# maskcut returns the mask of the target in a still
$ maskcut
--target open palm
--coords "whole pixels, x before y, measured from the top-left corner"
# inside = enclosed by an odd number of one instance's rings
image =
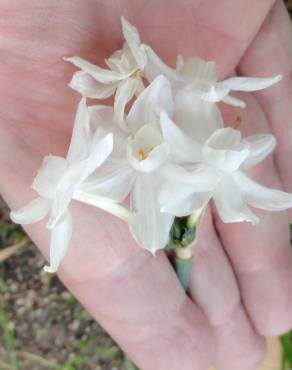
[[[11,207],[16,208],[31,200],[33,195],[30,185],[45,154],[65,155],[68,146],[76,105],[80,97],[67,87],[74,68],[62,60],[62,56],[77,55],[98,64],[122,45],[119,16],[123,15],[139,28],[143,42],[150,44],[167,62],[172,63],[179,52],[186,56],[193,55],[218,61],[220,77],[236,73],[246,75],[267,76],[282,72],[284,79],[279,85],[266,91],[245,97],[248,106],[244,112],[221,105],[226,122],[233,122],[239,113],[243,117],[242,131],[247,134],[272,131],[278,141],[278,147],[274,156],[255,169],[252,175],[263,184],[292,191],[292,171],[288,168],[292,152],[292,136],[291,130],[292,106],[291,67],[292,53],[290,21],[280,0],[243,1],[189,0],[126,1],[112,0],[21,0],[14,2],[3,0],[0,5],[0,141],[0,192]],[[88,206],[73,202],[71,207],[74,221],[74,229],[71,248],[58,273],[65,284],[143,370],[205,370],[213,360],[220,370],[253,370],[264,356],[264,336],[281,334],[292,326],[292,250],[289,245],[288,215],[283,212],[275,214],[262,212],[262,222],[257,226],[242,224],[226,225],[220,222],[215,212],[208,211],[198,237],[190,288],[192,300],[184,293],[164,252],[159,252],[155,258],[135,245],[126,226],[121,221]],[[25,228],[44,254],[48,256],[49,234],[42,223]]]

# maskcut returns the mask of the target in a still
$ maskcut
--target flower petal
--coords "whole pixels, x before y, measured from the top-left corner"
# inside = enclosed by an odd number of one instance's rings
[[[51,208],[51,213],[50,218],[46,226],[50,229],[53,229],[66,212],[69,205],[73,197],[76,185],[80,182],[81,175],[82,171],[82,162],[80,162],[75,165],[77,166],[72,166],[66,173],[64,177],[57,187],[55,197],[53,200]]]
[[[161,213],[158,200],[159,188],[161,186],[160,181],[159,174],[155,173],[151,174],[139,174],[136,181],[133,191],[131,194],[131,204],[132,218],[130,219],[129,226],[133,236],[142,247],[154,254],[156,251],[165,247],[169,240],[169,234],[174,218],[175,217],[167,213]]]
[[[135,134],[133,138],[131,137],[128,138],[128,142],[133,151],[133,153],[138,159],[139,157],[139,150],[142,148],[146,156],[157,146],[161,144],[163,140],[162,136],[158,130],[149,125],[144,125],[144,126],[140,128],[138,132]]]
[[[173,160],[177,162],[192,163],[201,161],[202,146],[192,139],[186,134],[170,119],[165,111],[162,111],[160,115],[160,124],[165,142],[169,143],[170,149],[170,154]]]
[[[105,132],[102,128],[98,128],[93,137],[90,149],[90,156],[86,159],[86,163],[84,166],[82,176],[82,181],[90,175],[99,167],[104,163],[111,153],[113,149],[113,134]]]
[[[258,217],[252,213],[252,212],[248,207],[244,198],[239,188],[237,182],[230,176],[225,177],[217,187],[213,195],[213,197],[217,210],[222,221],[226,223],[240,222],[245,221],[255,224],[259,222]]]
[[[196,80],[190,83],[184,88],[187,93],[190,94],[195,97],[201,99],[205,101],[213,103],[221,101],[228,93],[230,91],[226,88],[218,88],[211,84],[210,82],[202,80]]]
[[[87,73],[97,81],[104,84],[114,83],[119,81],[125,77],[115,71],[113,71],[109,69],[100,68],[100,67],[89,62],[77,56],[72,56],[74,57],[65,57],[64,60],[69,62],[83,71]]]
[[[88,108],[90,116],[90,125],[93,132],[95,132],[98,128],[102,128],[105,132],[112,133],[113,137],[114,145],[111,157],[126,158],[127,138],[129,138],[125,134],[120,128],[114,121],[114,109],[110,106],[95,105]]]
[[[54,200],[52,205],[51,216],[47,226],[49,228],[54,228],[58,221],[63,216],[73,197],[75,189],[100,166],[108,157],[112,150],[113,143],[112,134],[106,134],[103,129],[99,128],[97,131],[93,139],[90,151],[91,151],[89,157],[85,160],[72,165],[65,173],[62,179],[58,184]]]
[[[164,76],[160,75],[138,96],[131,109],[127,117],[127,122],[130,129],[132,133],[137,132],[142,126],[146,125],[150,125],[155,128],[159,127],[159,116],[161,111],[164,110],[171,116],[173,109],[173,105],[171,87],[169,82]]]
[[[125,121],[125,109],[126,105],[133,97],[136,91],[138,86],[138,82],[136,78],[127,78],[119,84],[115,95],[114,108],[115,113],[115,117],[114,118],[117,123],[121,125],[122,128],[127,128]]]
[[[159,132],[149,125],[145,125],[138,131],[133,139],[129,137],[128,146],[127,157],[129,162],[134,169],[138,171],[145,172],[152,172],[160,167],[168,159],[169,153],[169,146],[167,143],[163,143],[162,138]]]
[[[157,77],[160,75],[164,75],[171,83],[171,84],[176,86],[182,83],[183,81],[179,76],[176,71],[165,64],[158,56],[153,50],[152,48],[147,45],[144,45],[145,50],[147,57],[147,62],[145,68],[144,73],[147,79],[151,82]]]
[[[281,80],[282,76],[279,75],[272,78],[259,78],[237,77],[233,77],[226,80],[209,86],[205,85],[199,80],[198,83],[194,83],[187,88],[192,88],[200,97],[202,99],[213,103],[221,101],[235,106],[246,107],[244,102],[229,95],[228,95],[230,91],[255,91],[263,89],[272,85],[276,83]]]
[[[192,169],[188,170],[181,166],[174,164],[168,163],[162,168],[160,172],[165,182],[172,181],[177,182],[179,191],[179,184],[184,184],[192,186],[194,192],[201,192],[214,190],[217,185],[219,178],[216,172],[214,169],[204,165],[199,165]]]
[[[57,156],[49,155],[44,157],[41,168],[39,169],[37,174],[33,182],[32,187],[38,194],[45,198],[53,199],[55,195],[56,189],[59,182],[62,178],[66,170],[67,170],[68,164],[65,158]]]
[[[194,80],[207,81],[212,83],[216,82],[217,78],[216,73],[216,63],[212,61],[207,61],[200,58],[192,57],[188,58],[185,62],[180,54],[177,61],[177,67],[176,69],[178,73],[186,77],[190,81]]]
[[[222,116],[216,104],[204,101],[198,97],[198,96],[187,89],[180,89],[176,95],[175,100],[174,120],[180,128],[194,140],[203,144],[211,135],[216,130],[224,127]]]
[[[120,81],[125,79],[135,74],[139,74],[139,66],[132,53],[127,43],[125,43],[122,49],[115,51],[110,57],[110,58],[105,59],[105,62],[108,67],[112,70],[116,72],[121,76]]]
[[[110,159],[102,166],[92,175],[83,183],[78,187],[78,191],[81,191],[92,196],[106,198],[112,201],[121,203],[128,195],[133,186],[135,179],[135,175],[134,171],[125,160],[114,160]]]
[[[84,159],[88,154],[88,150],[90,143],[91,138],[90,123],[90,118],[85,98],[82,98],[78,106],[75,118],[71,140],[67,155],[67,160],[69,164]]]
[[[212,191],[218,182],[218,178],[214,172],[207,167],[202,166],[195,170],[190,172],[179,166],[168,164],[170,165],[165,166],[161,172],[163,178],[164,184],[160,192],[159,199],[161,210],[172,214],[178,217],[181,217],[189,215],[195,211],[205,206],[212,196]]]
[[[130,148],[129,151],[129,156],[128,154],[129,161],[133,168],[138,171],[143,172],[149,173],[155,171],[161,167],[167,160],[169,155],[169,147],[167,143],[162,143],[154,148],[145,160],[143,160],[139,161],[133,154],[132,150]]]
[[[140,69],[143,70],[146,64],[147,57],[143,46],[141,43],[139,34],[136,28],[132,25],[123,17],[121,17],[122,25],[122,29],[124,37]]]
[[[29,224],[37,222],[43,219],[48,213],[50,209],[51,203],[48,199],[45,199],[41,197],[38,197],[23,207],[10,213],[11,220],[16,223],[23,224]]]
[[[72,79],[69,84],[70,87],[75,90],[83,96],[90,98],[99,99],[104,99],[109,97],[113,95],[117,87],[117,83],[110,83],[106,84],[99,82],[86,72],[81,70],[74,73]]]
[[[235,176],[235,179],[238,187],[240,188],[244,198],[247,203],[256,208],[257,208],[269,211],[279,211],[287,209],[292,207],[292,194],[284,192],[280,190],[274,189],[270,189],[266,187],[259,184],[251,179],[242,172],[238,171]]]
[[[203,149],[203,157],[205,162],[221,171],[226,172],[232,172],[236,171],[245,160],[249,154],[249,146],[248,141],[242,140],[241,133],[237,130],[227,127],[226,128],[220,129],[214,132],[211,136],[206,142]]]
[[[246,103],[243,101],[239,99],[229,95],[225,95],[221,100],[223,102],[232,106],[243,108],[247,107],[246,106]]]
[[[249,144],[249,154],[248,156],[241,166],[242,169],[248,169],[255,166],[268,156],[274,149],[276,145],[276,140],[274,136],[268,134],[264,135],[255,135],[244,138]]]
[[[72,235],[72,220],[71,215],[68,210],[59,220],[55,227],[53,228],[51,233],[50,252],[50,265],[44,267],[45,272],[53,273],[57,272],[58,268],[68,249],[70,240]]]
[[[217,83],[218,89],[222,87],[233,91],[256,91],[264,89],[269,87],[277,83],[282,79],[282,75],[277,75],[269,78],[247,77],[233,77],[229,78],[224,81],[220,82]]]
[[[212,196],[212,192],[206,192],[198,193],[193,191],[193,187],[189,185],[180,185],[179,194],[177,194],[177,188],[170,186],[175,184],[168,184],[169,188],[167,189],[167,193],[163,194],[163,196],[160,200],[161,207],[161,211],[174,215],[177,217],[185,217],[190,215],[194,212],[204,207],[208,202]],[[167,199],[166,200],[167,194],[169,194]],[[170,193],[172,195],[170,198]]]

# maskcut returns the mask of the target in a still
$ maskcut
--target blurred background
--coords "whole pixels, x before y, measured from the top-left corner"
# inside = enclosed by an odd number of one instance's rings
[[[94,320],[89,315],[76,300],[72,294],[66,290],[56,275],[51,275],[44,272],[42,268],[45,262],[37,249],[27,237],[19,226],[13,224],[9,219],[9,211],[0,196],[0,370],[105,370],[135,370],[134,366],[130,363],[119,348]],[[292,370],[292,332],[282,337],[270,339],[268,355],[262,369],[279,370]],[[288,0],[285,4],[292,15],[292,0]]]

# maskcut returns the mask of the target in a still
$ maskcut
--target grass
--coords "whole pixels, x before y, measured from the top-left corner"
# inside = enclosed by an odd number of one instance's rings
[[[113,346],[109,347],[103,346],[94,346],[94,338],[96,334],[93,330],[87,334],[83,335],[81,339],[76,339],[74,347],[74,353],[64,364],[57,364],[54,362],[49,361],[35,354],[24,351],[17,351],[17,340],[14,334],[14,328],[13,323],[10,319],[5,307],[1,302],[0,309],[0,334],[9,357],[9,363],[0,360],[0,369],[15,370],[22,370],[19,366],[20,360],[21,358],[25,359],[33,364],[40,364],[48,369],[59,370],[71,370],[82,369],[86,366],[89,355],[95,352],[102,361],[112,361],[112,364],[118,366],[127,370],[135,370],[135,367],[129,367],[126,361],[123,365],[122,353],[118,346]],[[82,322],[87,319],[87,314],[85,310],[79,306],[74,307],[78,303],[76,299],[73,295],[67,297],[60,300],[57,311],[57,315],[71,307],[74,306],[73,315],[76,320]],[[0,294],[5,293],[6,289],[4,278],[4,268],[3,264],[0,264]]]
[[[282,349],[282,361],[281,370],[291,370],[292,368],[292,331],[290,331],[286,334],[280,337],[280,341]],[[292,224],[290,224],[290,241],[292,247]],[[292,7],[292,0],[291,2],[291,9]]]
[[[76,340],[75,345],[75,350],[74,354],[67,362],[62,365],[57,367],[56,370],[70,370],[81,369],[86,365],[88,356],[91,353],[92,349],[93,337],[93,333],[90,334],[85,336],[82,339]]]
[[[281,370],[291,370],[292,368],[292,333],[291,331],[285,335],[281,336],[280,339],[281,344],[283,353],[282,356],[282,361]]]
[[[93,346],[93,343],[95,334],[96,333],[92,332],[84,336],[80,339],[75,341],[75,351],[73,356],[65,363],[61,365],[56,367],[56,370],[72,370],[81,369],[87,364],[88,355],[93,353],[94,351],[98,354],[99,358],[103,361],[111,361],[112,364],[116,366],[123,366],[121,358],[122,353],[118,346],[104,347],[106,346]],[[133,369],[124,367],[127,370],[131,370]]]
[[[122,361],[122,352],[117,345],[109,347],[103,346],[95,346],[94,343],[95,331],[91,331],[91,332],[82,336],[82,338],[75,340],[74,349],[74,353],[65,363],[53,366],[52,368],[56,370],[71,370],[82,369],[87,364],[88,356],[96,352],[102,361],[111,361],[112,364],[118,366],[123,366]],[[61,298],[58,302],[58,307],[46,325],[46,329],[49,329],[59,315],[61,315],[65,310],[71,309],[73,318],[80,323],[85,322],[88,318],[88,314],[79,304],[76,298],[71,294],[66,297]],[[133,369],[124,366],[125,370]],[[97,323],[94,324],[98,327]]]
[[[17,342],[15,337],[14,334],[13,322],[9,320],[7,313],[4,306],[0,306],[0,326],[1,330],[3,333],[2,337],[3,337],[4,344],[9,355],[11,364],[11,368],[14,370],[19,370],[19,364],[16,352],[16,342]]]
[[[6,349],[9,356],[11,365],[11,369],[15,370],[19,370],[19,363],[18,358],[16,352],[17,345],[17,341],[14,332],[14,327],[13,323],[9,318],[5,305],[0,301],[0,329],[2,333],[2,338]],[[4,267],[2,263],[0,265],[0,293],[1,295],[5,293],[6,289],[4,278]]]

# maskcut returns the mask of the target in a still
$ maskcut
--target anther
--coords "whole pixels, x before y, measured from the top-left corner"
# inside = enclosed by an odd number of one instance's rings
[[[238,130],[241,128],[242,118],[239,114],[236,118],[236,119],[232,127],[233,129]]]

